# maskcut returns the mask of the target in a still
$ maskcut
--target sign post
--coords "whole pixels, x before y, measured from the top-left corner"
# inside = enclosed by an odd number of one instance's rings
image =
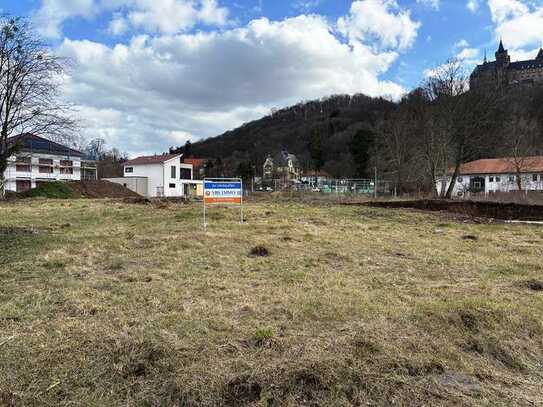
[[[204,179],[203,185],[204,185],[203,213],[204,223],[204,228],[207,228],[206,215],[206,205],[240,205],[240,223],[243,223],[243,183],[241,179],[237,178],[228,179],[222,178],[220,179]]]

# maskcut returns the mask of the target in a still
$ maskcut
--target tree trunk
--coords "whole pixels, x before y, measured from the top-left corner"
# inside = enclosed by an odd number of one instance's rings
[[[450,184],[444,197],[446,199],[452,199],[452,196],[456,182],[457,179],[459,174],[461,163],[456,163],[455,168],[453,175],[452,175]]]
[[[522,180],[521,176],[522,174],[520,170],[517,171],[516,179],[518,190],[518,191],[522,191]]]
[[[5,184],[4,171],[2,168],[2,166],[0,166],[0,201],[4,200],[5,198]]]

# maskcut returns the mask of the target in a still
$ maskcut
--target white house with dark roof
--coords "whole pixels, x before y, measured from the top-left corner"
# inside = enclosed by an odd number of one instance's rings
[[[523,191],[543,191],[543,156],[482,159],[466,163],[462,165],[453,190],[453,196],[462,197],[480,193],[489,194],[497,192],[510,192],[519,191],[519,182]],[[436,185],[438,192],[443,188],[448,188],[452,178],[452,169],[448,176],[444,179],[438,180]]]
[[[187,183],[193,179],[193,165],[182,162],[183,154],[164,154],[162,155],[143,156],[127,161],[124,165],[124,178],[117,178],[107,179],[108,181],[122,184],[131,189],[133,185],[137,185],[136,179],[147,184],[145,188],[134,191],[148,197],[179,197],[187,195]]]
[[[17,143],[19,148],[17,153],[8,158],[8,166],[4,174],[6,191],[23,192],[36,187],[45,182],[58,181],[78,181],[82,179],[96,179],[96,163],[91,160],[86,160],[81,152],[44,138],[31,134],[22,134],[8,139],[8,143],[13,144]]]

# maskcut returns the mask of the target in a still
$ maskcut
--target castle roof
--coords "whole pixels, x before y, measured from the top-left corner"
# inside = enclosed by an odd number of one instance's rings
[[[507,69],[514,70],[539,69],[543,68],[543,49],[540,50],[536,58],[531,60],[517,61],[510,63],[507,67]],[[478,74],[484,72],[496,70],[497,64],[494,60],[493,62],[486,62],[475,67],[474,74]],[[501,52],[500,49],[503,49],[503,45],[500,40],[500,48],[497,52]]]
[[[506,52],[504,47],[503,44],[502,40],[500,40],[499,47],[497,51],[497,53],[504,53]]]

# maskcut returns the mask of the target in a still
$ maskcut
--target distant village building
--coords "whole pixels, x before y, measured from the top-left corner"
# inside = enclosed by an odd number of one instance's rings
[[[470,87],[473,89],[479,87],[491,86],[530,85],[543,84],[543,49],[540,49],[535,59],[529,60],[512,62],[507,50],[505,49],[502,41],[500,41],[499,48],[495,54],[496,60],[491,62],[487,62],[486,55],[483,64],[477,65],[470,77]]]
[[[145,156],[135,158],[124,163],[124,177],[120,178],[110,178],[105,180],[121,184],[139,194],[148,197],[176,197],[189,196],[197,181],[193,181],[193,165],[182,162],[182,154],[165,154],[161,155]]]
[[[296,156],[285,151],[282,151],[273,157],[269,154],[263,166],[263,181],[266,183],[275,180],[290,181],[299,180],[301,173],[299,163]]]
[[[303,173],[300,179],[303,183],[307,183],[313,185],[318,185],[322,183],[331,179],[332,178],[330,174],[322,170],[319,171],[311,170]]]
[[[79,151],[33,134],[22,134],[8,139],[8,143],[13,144],[18,143],[21,147],[16,154],[8,159],[8,166],[4,174],[7,191],[22,192],[35,188],[44,182],[59,181],[97,180],[96,162],[87,158]]]
[[[537,156],[535,157],[503,158],[491,159],[483,159],[466,163],[461,166],[459,175],[454,186],[453,195],[459,197],[480,193],[489,194],[497,192],[511,192],[519,190],[519,180],[522,191],[543,191],[543,156]],[[446,178],[438,181],[436,186],[438,191],[449,188],[452,178],[450,173]]]

